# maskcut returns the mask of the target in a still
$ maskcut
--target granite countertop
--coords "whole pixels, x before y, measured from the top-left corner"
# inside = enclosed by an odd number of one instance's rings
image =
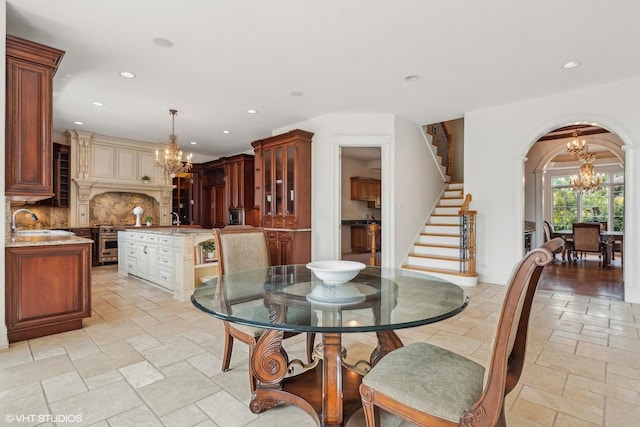
[[[211,229],[194,228],[184,227],[178,227],[174,226],[170,227],[166,226],[166,227],[161,226],[155,227],[143,227],[127,226],[122,228],[118,228],[118,231],[124,231],[145,233],[158,234],[174,235],[187,234],[213,234]]]
[[[342,225],[353,226],[369,226],[371,223],[375,223],[376,225],[381,226],[381,220],[372,220],[374,221],[368,220],[370,221],[364,220],[342,220]]]
[[[93,240],[74,235],[44,235],[40,236],[28,235],[18,235],[7,237],[5,241],[5,247],[16,247],[39,246],[57,245],[74,244],[93,243]]]

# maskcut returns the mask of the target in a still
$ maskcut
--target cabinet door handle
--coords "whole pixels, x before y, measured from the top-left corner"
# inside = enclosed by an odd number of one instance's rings
[[[143,249],[143,253],[146,254],[147,254],[147,246],[145,245]]]

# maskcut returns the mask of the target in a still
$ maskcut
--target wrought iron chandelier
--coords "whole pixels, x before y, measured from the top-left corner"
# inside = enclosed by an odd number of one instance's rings
[[[588,152],[588,145],[586,140],[578,141],[579,133],[579,129],[573,132],[573,141],[567,143],[567,151],[580,162],[580,171],[579,175],[574,175],[570,177],[570,184],[575,191],[585,193],[589,193],[599,188],[604,181],[603,177],[595,174],[595,169],[593,163],[595,159],[595,155]]]
[[[158,150],[156,150],[156,154],[155,165],[164,169],[164,172],[168,174],[173,178],[177,175],[175,174],[188,172],[192,166],[192,154],[189,154],[186,158],[186,162],[182,160],[182,151],[179,146],[177,141],[177,137],[175,134],[175,117],[177,114],[177,110],[173,109],[168,110],[172,116],[172,132],[169,136],[170,140],[164,152],[163,159],[160,159]]]

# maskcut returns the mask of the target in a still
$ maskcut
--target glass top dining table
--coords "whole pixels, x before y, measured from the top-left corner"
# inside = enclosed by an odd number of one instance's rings
[[[265,329],[250,357],[249,368],[256,381],[257,386],[249,407],[255,414],[283,403],[291,403],[300,407],[313,417],[318,425],[344,425],[351,414],[360,407],[359,386],[362,376],[381,358],[389,352],[403,345],[395,330],[437,322],[460,313],[468,304],[468,297],[462,288],[448,281],[424,274],[404,270],[375,267],[367,267],[349,282],[341,284],[325,284],[303,265],[285,265],[238,272],[215,277],[197,288],[191,298],[197,308],[218,318],[232,323]],[[343,361],[342,333],[375,332],[379,343],[372,352],[368,363],[354,367]],[[317,356],[313,362],[307,364],[297,359],[290,360],[282,345],[284,332],[301,332],[322,334],[322,340],[315,352]]]

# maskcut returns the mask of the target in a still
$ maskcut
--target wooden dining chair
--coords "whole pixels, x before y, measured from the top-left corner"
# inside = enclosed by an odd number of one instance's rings
[[[550,221],[544,220],[543,223],[544,238],[544,242],[549,241],[554,238],[554,227]],[[572,242],[572,239],[565,239],[565,245],[563,247],[559,248],[554,252],[552,254],[554,262],[555,260],[555,255],[561,253],[562,255],[562,260],[564,264],[566,261],[566,253],[569,249],[568,246],[570,246],[566,241]]]
[[[217,244],[219,274],[223,275],[240,271],[259,269],[270,266],[270,259],[267,241],[263,229],[250,226],[238,225],[240,226],[228,226],[222,229],[215,228],[213,231]],[[224,321],[225,336],[222,365],[222,371],[229,370],[233,348],[234,338],[249,345],[249,355],[253,354],[257,341],[265,330],[260,328],[237,324]],[[315,334],[308,333],[306,343],[306,354],[309,362],[312,358]],[[242,289],[228,290],[227,293],[231,295],[230,299],[237,301],[244,299],[248,299],[254,295],[242,295]],[[291,315],[305,317],[312,315],[309,311],[297,310],[291,310]],[[256,386],[251,367],[249,370],[251,391],[254,392]],[[298,334],[290,332],[284,334],[285,338]],[[302,317],[300,321],[308,321]],[[223,282],[226,287],[230,284]]]
[[[599,266],[603,267],[608,265],[608,242],[601,239],[600,235],[601,231],[600,223],[594,222],[596,223],[573,223],[573,238],[574,242],[572,252],[574,261],[577,261],[579,252],[582,257],[586,253],[597,253],[599,258]]]
[[[367,427],[375,426],[379,416],[379,407],[421,426],[483,426],[506,426],[504,406],[505,397],[515,386],[519,380],[524,364],[529,319],[534,293],[544,266],[552,260],[552,254],[565,243],[562,238],[555,238],[526,254],[513,270],[506,291],[494,339],[492,352],[486,369],[475,361],[440,347],[421,342],[402,347],[387,354],[363,378],[360,391]]]

